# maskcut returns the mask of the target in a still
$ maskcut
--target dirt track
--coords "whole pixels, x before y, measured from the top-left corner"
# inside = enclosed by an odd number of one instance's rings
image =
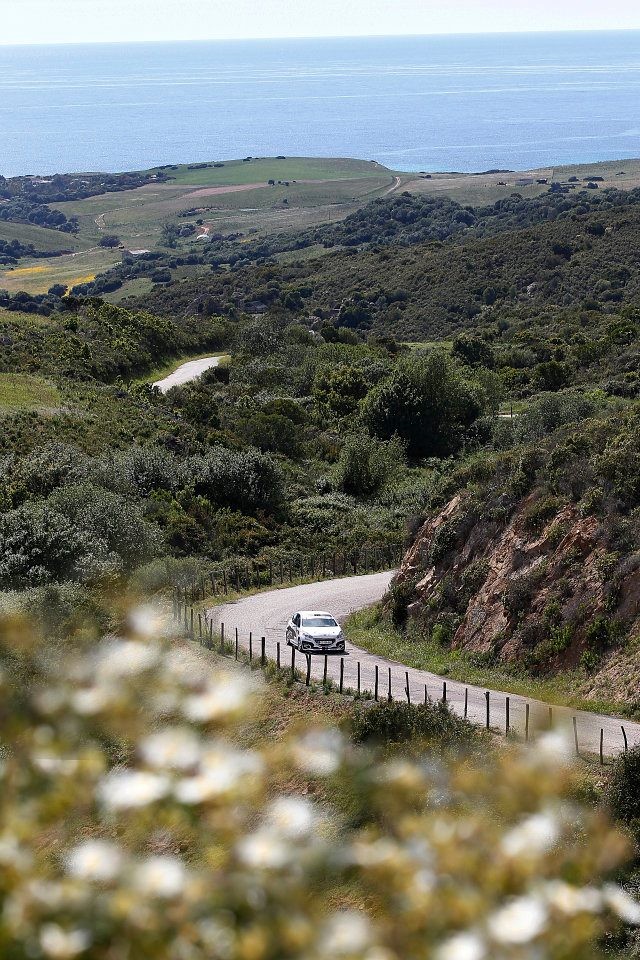
[[[172,387],[184,385],[186,383],[199,378],[208,369],[218,366],[221,356],[216,356],[186,362],[180,366],[168,376],[154,383],[153,386],[157,386],[162,393],[167,393]]]

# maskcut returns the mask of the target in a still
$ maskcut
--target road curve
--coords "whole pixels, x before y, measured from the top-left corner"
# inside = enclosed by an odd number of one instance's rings
[[[291,648],[286,646],[285,626],[292,614],[299,609],[325,609],[341,620],[353,612],[378,602],[387,590],[393,575],[387,572],[358,577],[351,577],[280,589],[248,597],[208,610],[207,616],[217,634],[224,623],[226,639],[233,642],[237,628],[241,648],[248,649],[250,632],[253,637],[254,656],[259,656],[261,638],[265,636],[267,657],[275,661],[278,641],[281,646],[282,666],[291,664]],[[390,675],[392,697],[404,700],[407,673],[412,703],[423,702],[426,688],[433,700],[442,698],[443,678],[427,671],[415,669],[368,652],[348,642],[344,670],[345,688],[357,689],[359,663],[361,691],[374,691],[376,664],[379,669],[379,694],[381,698],[388,696]],[[615,756],[624,749],[622,723],[631,747],[640,743],[640,724],[612,717],[558,707],[553,707],[554,722],[567,728],[573,743],[573,720],[575,716],[580,752],[595,754],[599,752],[600,730],[604,731],[604,754]],[[522,737],[525,733],[526,703],[530,709],[530,730],[545,729],[549,721],[549,706],[545,703],[498,691],[490,690],[490,726],[504,731],[506,718],[506,697],[510,697],[510,729]],[[447,679],[447,700],[457,713],[464,714],[465,691],[468,691],[468,718],[481,726],[486,723],[486,689]],[[340,657],[329,656],[327,667],[328,677],[337,683],[340,673]],[[324,656],[311,657],[311,676],[321,681],[324,668]],[[302,671],[306,666],[306,658],[296,650],[296,666]]]
[[[220,356],[213,356],[190,361],[184,363],[166,377],[153,383],[153,386],[158,387],[162,393],[167,393],[172,387],[179,386],[199,378],[205,371],[219,365],[221,358]]]

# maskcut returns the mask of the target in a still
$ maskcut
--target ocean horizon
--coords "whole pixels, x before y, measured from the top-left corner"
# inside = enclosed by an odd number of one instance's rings
[[[0,46],[0,123],[3,133],[0,173],[6,176],[97,170],[113,172],[173,163],[235,158],[248,155],[350,156],[379,161],[394,169],[471,172],[494,168],[519,169],[640,157],[640,31],[473,35],[472,34],[308,40],[200,41],[185,43],[70,44],[46,46]]]

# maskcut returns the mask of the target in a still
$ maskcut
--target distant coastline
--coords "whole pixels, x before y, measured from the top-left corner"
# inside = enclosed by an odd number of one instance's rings
[[[495,169],[524,170],[554,165],[640,157],[640,30],[547,34],[506,34],[309,40],[112,44],[48,46],[0,46],[0,112],[4,136],[1,175],[48,174],[57,171],[145,169],[167,162],[196,162],[206,157],[263,156],[357,156],[375,160],[393,169],[468,172]]]

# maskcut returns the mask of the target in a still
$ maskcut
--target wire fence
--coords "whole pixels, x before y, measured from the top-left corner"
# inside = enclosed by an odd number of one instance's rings
[[[364,545],[363,547],[346,550],[325,550],[307,554],[295,554],[269,556],[256,560],[237,560],[220,564],[185,584],[175,584],[173,591],[174,610],[176,605],[193,605],[209,598],[285,585],[307,580],[320,580],[359,575],[393,569],[400,564],[403,554],[401,546],[394,544]]]
[[[466,720],[491,732],[528,743],[540,733],[555,729],[558,708],[511,695],[485,691],[481,708],[470,696],[470,691],[477,693],[479,689],[434,678],[428,683],[416,680],[416,671],[373,662],[369,655],[364,662],[351,656],[329,654],[311,655],[279,641],[269,643],[275,656],[268,656],[266,636],[256,636],[250,631],[244,634],[235,626],[230,636],[223,623],[216,629],[208,614],[178,602],[174,603],[174,619],[188,638],[220,655],[262,670],[269,676],[277,676],[308,687],[319,685],[327,692],[334,691],[343,696],[376,702],[402,700],[413,706],[440,701]],[[620,748],[605,750],[605,727],[600,727],[599,744],[587,743],[586,732],[581,742],[580,715],[572,715],[573,743],[576,756],[584,758],[597,756],[601,765],[605,766],[606,756],[629,750],[628,730],[620,723]]]

